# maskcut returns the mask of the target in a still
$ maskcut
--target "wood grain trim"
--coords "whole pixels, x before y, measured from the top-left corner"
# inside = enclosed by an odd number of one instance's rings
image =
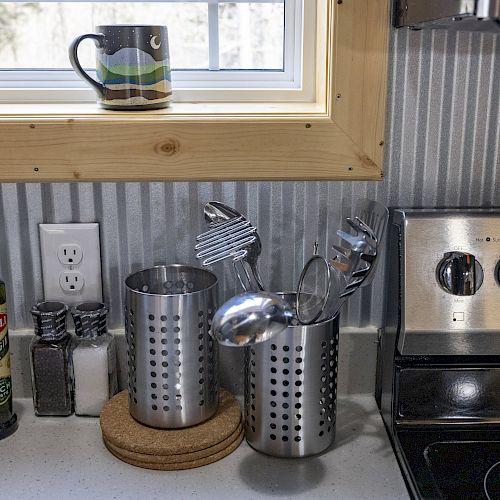
[[[126,114],[114,113],[72,116],[53,114],[0,115],[0,182],[126,181],[235,180],[380,180],[382,176],[383,135],[387,70],[388,0],[318,0],[326,15],[322,36],[329,40],[325,58],[318,58],[324,66],[326,89],[320,96],[326,100],[322,112],[300,115],[246,114],[221,116],[172,115],[157,113]],[[344,99],[335,98],[340,91]]]

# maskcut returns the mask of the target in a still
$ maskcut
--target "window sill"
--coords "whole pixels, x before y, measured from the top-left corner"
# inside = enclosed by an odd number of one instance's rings
[[[318,103],[290,102],[246,102],[221,102],[182,102],[180,103],[172,103],[170,107],[164,109],[135,112],[104,110],[95,103],[0,103],[0,122],[4,123],[9,120],[24,119],[38,120],[51,118],[58,119],[78,118],[85,119],[97,118],[101,120],[124,122],[155,121],[162,120],[166,122],[175,120],[188,121],[196,120],[200,121],[226,118],[230,119],[249,120],[256,118],[260,120],[281,118],[294,119],[309,119],[313,120],[330,119],[324,106]]]
[[[139,112],[116,112],[102,110],[92,103],[76,104],[0,104],[0,182],[140,181],[349,180],[380,180],[382,176],[384,119],[386,98],[389,20],[389,0],[354,0],[340,3],[334,0],[319,0],[318,9],[325,24],[318,27],[316,71],[316,103],[176,103],[166,110]]]

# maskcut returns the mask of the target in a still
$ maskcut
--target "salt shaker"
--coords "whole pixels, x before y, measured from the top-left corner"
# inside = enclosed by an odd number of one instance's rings
[[[41,302],[34,306],[31,311],[33,317],[35,337],[30,345],[30,354],[33,400],[35,414],[39,416],[66,416],[72,414],[73,410],[72,395],[73,388],[72,381],[73,376],[72,372],[71,351],[72,338],[67,331],[66,322],[67,306],[59,302]]]
[[[71,311],[75,325],[76,340],[73,350],[75,414],[83,416],[99,416],[104,405],[117,391],[116,349],[113,336],[107,332],[107,316],[108,308],[104,303],[89,302],[76,305]]]

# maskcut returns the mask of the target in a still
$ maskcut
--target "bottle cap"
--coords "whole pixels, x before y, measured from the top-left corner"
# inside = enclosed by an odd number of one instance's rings
[[[31,312],[33,318],[35,334],[46,340],[60,340],[67,335],[66,322],[66,316],[68,308],[66,305],[60,302],[50,301],[37,303],[32,309]]]
[[[75,326],[75,334],[79,337],[94,337],[102,335],[107,332],[107,314],[109,309],[104,303],[94,302],[85,302],[87,303],[82,303],[72,308],[71,311]]]

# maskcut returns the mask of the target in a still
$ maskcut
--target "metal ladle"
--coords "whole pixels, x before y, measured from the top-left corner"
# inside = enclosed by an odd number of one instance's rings
[[[215,313],[212,323],[212,333],[221,345],[241,347],[265,341],[285,330],[289,325],[294,315],[293,309],[283,298],[276,294],[262,291],[260,292],[247,292],[233,297],[224,303]]]

